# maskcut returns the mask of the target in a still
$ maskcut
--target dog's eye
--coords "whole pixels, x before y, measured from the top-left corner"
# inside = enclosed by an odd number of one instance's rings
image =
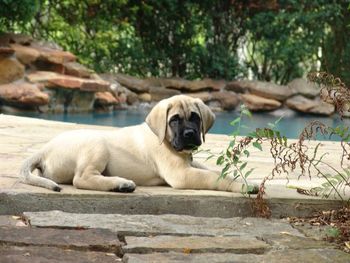
[[[171,117],[169,121],[169,124],[177,122],[180,120],[180,116],[179,115],[175,115]]]
[[[197,113],[193,112],[192,112],[190,116],[189,121],[193,122],[201,120],[200,119],[200,117]]]

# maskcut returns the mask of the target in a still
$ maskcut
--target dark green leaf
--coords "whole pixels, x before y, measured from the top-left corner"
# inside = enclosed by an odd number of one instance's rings
[[[260,143],[256,141],[254,143],[253,141],[253,146],[261,151],[262,151],[262,147]]]

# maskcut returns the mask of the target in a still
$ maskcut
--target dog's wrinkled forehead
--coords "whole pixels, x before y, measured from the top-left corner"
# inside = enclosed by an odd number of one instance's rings
[[[169,109],[168,116],[170,118],[175,115],[179,115],[179,117],[187,119],[191,118],[190,117],[192,112],[194,112],[200,115],[199,110],[195,103],[194,104],[194,99],[187,97],[185,97],[185,98],[181,100],[177,100],[177,102],[175,103],[171,103],[171,105]]]

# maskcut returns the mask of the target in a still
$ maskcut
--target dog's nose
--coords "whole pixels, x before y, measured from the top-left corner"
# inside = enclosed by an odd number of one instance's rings
[[[192,129],[185,129],[183,134],[184,138],[189,139],[189,138],[193,138],[195,135],[195,131]]]

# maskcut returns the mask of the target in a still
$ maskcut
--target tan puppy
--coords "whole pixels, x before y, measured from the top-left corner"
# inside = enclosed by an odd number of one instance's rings
[[[161,101],[150,112],[143,124],[123,128],[112,131],[80,130],[66,132],[54,138],[39,151],[25,161],[21,169],[22,182],[33,185],[47,188],[56,191],[62,190],[58,184],[72,184],[77,188],[104,191],[133,192],[136,185],[145,186],[153,186],[167,184],[174,188],[183,189],[206,189],[238,192],[247,190],[242,188],[242,184],[228,179],[218,180],[218,173],[206,169],[199,164],[192,162],[192,150],[201,144],[205,134],[213,124],[215,117],[211,110],[201,100],[182,95],[178,95]],[[34,169],[38,170],[39,176],[32,174]]]

